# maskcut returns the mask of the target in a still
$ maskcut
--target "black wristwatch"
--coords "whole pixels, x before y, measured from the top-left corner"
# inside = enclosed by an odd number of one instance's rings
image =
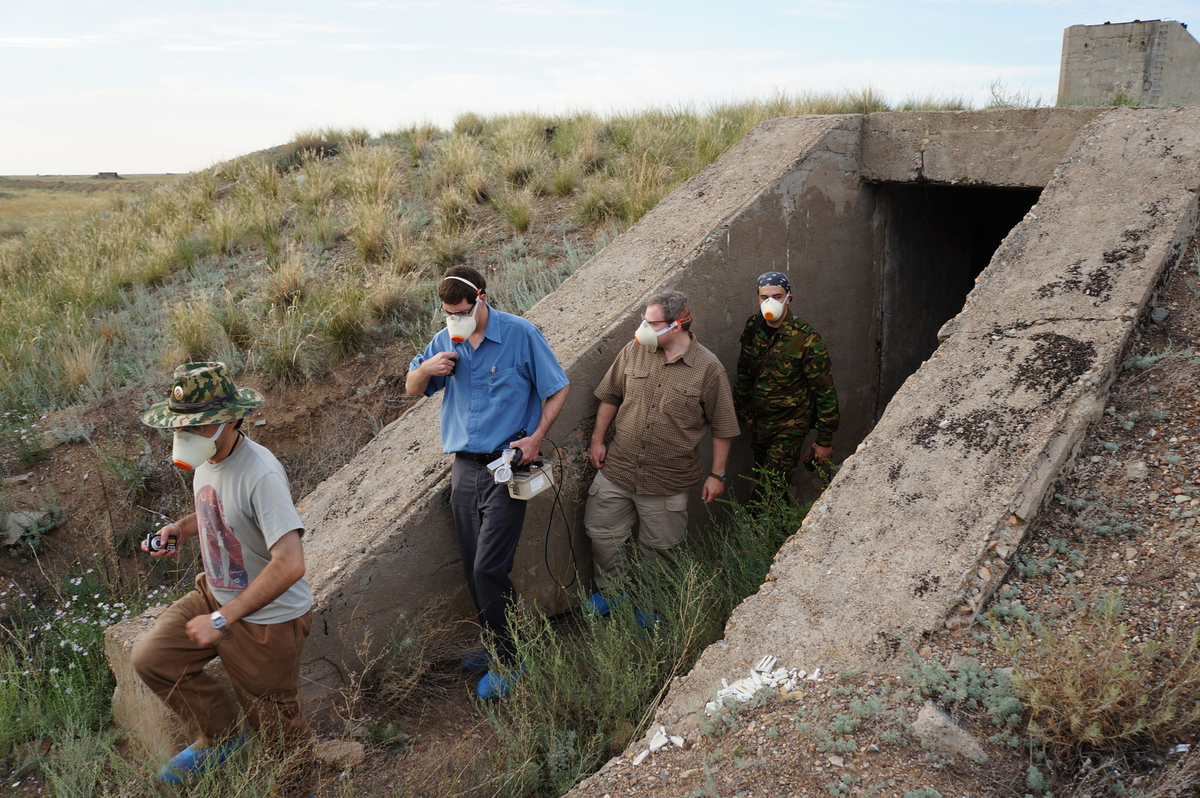
[[[718,474],[714,472],[710,472],[710,477],[717,479],[723,483],[726,482],[727,476],[724,474]]]

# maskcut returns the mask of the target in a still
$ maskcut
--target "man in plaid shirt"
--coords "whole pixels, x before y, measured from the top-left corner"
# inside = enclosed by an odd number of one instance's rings
[[[724,493],[726,461],[731,441],[739,432],[729,381],[723,365],[690,332],[692,318],[684,294],[670,290],[649,299],[637,336],[619,352],[595,393],[600,402],[588,456],[597,473],[590,489],[584,517],[602,590],[625,574],[629,565],[622,548],[631,535],[635,521],[639,523],[638,545],[644,557],[669,556],[669,550],[680,543],[686,533],[688,492],[700,483],[703,502],[710,503]],[[699,443],[709,430],[712,434],[712,469],[706,475],[701,464]],[[608,602],[600,591],[589,599],[589,605],[602,614],[609,612]],[[610,440],[605,439],[615,420],[615,428]]]

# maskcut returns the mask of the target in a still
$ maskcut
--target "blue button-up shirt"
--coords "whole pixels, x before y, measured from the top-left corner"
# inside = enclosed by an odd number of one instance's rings
[[[478,348],[472,348],[468,340],[454,345],[446,328],[438,332],[423,352],[410,362],[410,371],[439,352],[452,351],[459,356],[451,375],[431,377],[425,391],[427,397],[445,388],[440,414],[441,433],[444,452],[490,453],[503,448],[520,437],[521,429],[530,435],[538,425],[544,400],[568,385],[569,381],[540,330],[524,318],[499,311],[489,306],[488,324]]]

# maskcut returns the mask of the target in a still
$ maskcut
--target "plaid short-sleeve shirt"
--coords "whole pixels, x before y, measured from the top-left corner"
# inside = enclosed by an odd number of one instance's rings
[[[630,342],[619,353],[594,394],[602,401],[618,406],[612,440],[608,445],[603,470],[606,477],[621,487],[642,495],[669,495],[688,491],[703,479],[698,445],[709,428],[715,437],[734,437],[739,433],[728,376],[718,358],[693,339],[685,355],[667,364],[663,350],[651,351],[636,342]]]

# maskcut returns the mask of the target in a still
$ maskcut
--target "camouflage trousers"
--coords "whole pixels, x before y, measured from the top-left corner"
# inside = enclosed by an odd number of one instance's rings
[[[752,428],[751,436],[755,470],[759,472],[770,472],[782,481],[785,492],[795,471],[806,453],[803,447],[805,439],[809,431],[807,424],[797,424],[784,427],[776,426],[769,429]]]

